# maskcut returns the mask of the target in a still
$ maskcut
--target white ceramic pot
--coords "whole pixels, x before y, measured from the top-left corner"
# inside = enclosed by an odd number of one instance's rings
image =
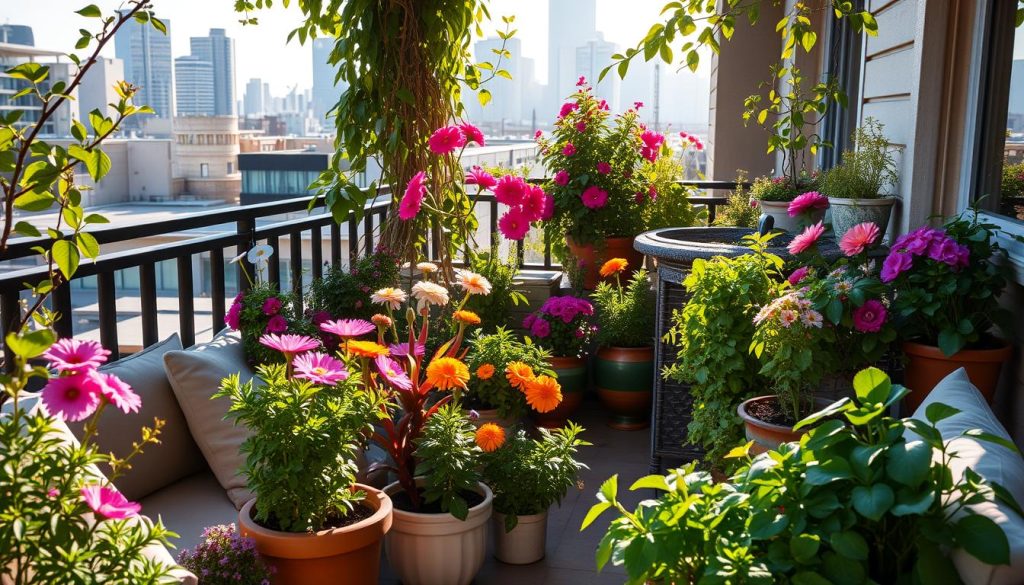
[[[471,508],[465,522],[449,514],[426,514],[394,509],[392,529],[385,538],[385,549],[389,563],[404,585],[470,585],[485,560],[493,497],[492,493],[486,485],[479,483],[477,491],[484,497],[484,501]],[[383,490],[390,496],[402,490],[399,483],[395,481]],[[422,479],[417,479],[418,485],[422,484]]]
[[[861,199],[831,198],[829,198],[830,205],[833,231],[837,240],[841,238],[849,229],[858,224],[868,222],[875,223],[879,228],[882,235],[886,234],[895,198]]]
[[[517,525],[509,532],[505,531],[506,514],[495,513],[492,520],[495,546],[495,557],[503,563],[521,565],[534,563],[543,559],[545,555],[546,543],[546,534],[548,511],[546,510],[540,514],[519,516]]]
[[[801,232],[805,226],[801,225],[799,217],[790,217],[788,213],[789,202],[779,201],[759,201],[758,205],[762,211],[762,215],[771,215],[774,219],[774,229],[782,230],[794,234]],[[810,217],[808,225],[816,223],[824,218],[825,210],[815,210]]]

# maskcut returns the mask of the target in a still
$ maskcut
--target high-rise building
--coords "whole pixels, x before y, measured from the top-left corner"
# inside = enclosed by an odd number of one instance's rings
[[[214,115],[236,115],[235,102],[235,59],[234,40],[226,36],[225,29],[211,28],[208,37],[190,37],[191,55],[212,64],[214,92]]]
[[[155,117],[169,119],[174,116],[173,69],[171,53],[171,22],[168,18],[163,20],[167,30],[166,36],[148,23],[140,23],[132,19],[127,22],[120,28],[115,36],[115,56],[123,61],[124,66],[125,80],[141,88],[134,101],[138,105],[149,105],[155,112]],[[140,116],[133,116],[126,121],[128,125],[137,127],[141,122]]]
[[[193,55],[175,58],[175,63],[177,116],[209,116],[216,115],[216,103],[215,76],[213,64]]]
[[[596,25],[596,0],[549,0],[547,106],[551,111],[542,116],[543,120],[553,116],[558,104],[576,90],[576,49],[597,38]]]
[[[34,46],[34,36],[32,28],[26,25],[4,24],[0,24],[0,43],[16,44],[30,46]]]
[[[326,38],[318,38],[313,40],[312,47],[313,84],[312,92],[313,110],[314,118],[325,128],[334,126],[326,120],[326,115],[336,104],[340,95],[348,85],[342,80],[336,86],[335,79],[337,72],[336,67],[327,62],[334,45],[334,40]]]
[[[79,85],[78,90],[78,118],[92,130],[89,120],[89,112],[97,109],[105,115],[113,116],[108,104],[117,103],[120,99],[115,89],[116,83],[125,78],[124,64],[121,60],[116,58],[112,59],[100,57],[89,69]]]
[[[253,78],[248,81],[246,85],[244,97],[244,114],[247,116],[256,116],[263,115],[266,111],[264,105],[264,84],[260,78]]]
[[[498,57],[492,50],[500,50],[504,44],[501,38],[489,38],[478,41],[474,44],[475,57],[478,62],[491,62],[498,69],[503,69],[508,71],[512,79],[496,76],[487,83],[486,88],[491,92],[492,98],[491,102],[482,108],[470,107],[471,116],[481,122],[521,122],[523,117],[523,98],[524,86],[529,80],[525,79],[523,70],[522,43],[518,38],[509,39],[504,46],[511,54],[511,58],[502,58],[499,64]],[[467,101],[471,104],[477,100],[475,92],[467,92]]]
[[[581,76],[586,78],[594,89],[594,94],[597,98],[606,100],[612,111],[620,111],[620,80],[618,75],[610,74],[598,83],[598,78],[601,71],[612,63],[612,55],[617,52],[617,45],[604,40],[602,33],[596,33],[597,38],[589,41],[576,48],[575,73],[576,78]]]
[[[0,114],[6,115],[12,111],[21,111],[22,115],[15,124],[20,127],[37,124],[41,117],[43,106],[39,101],[24,96],[12,100],[14,95],[27,88],[31,88],[31,83],[23,79],[8,76],[3,72],[25,62],[39,62],[49,68],[47,80],[51,84],[61,82],[68,84],[77,68],[69,61],[61,61],[65,54],[59,51],[39,49],[32,46],[17,44],[2,44],[0,48]],[[71,106],[75,101],[64,100],[40,129],[39,134],[48,137],[69,136],[73,114]],[[72,91],[72,96],[77,99],[78,87]]]

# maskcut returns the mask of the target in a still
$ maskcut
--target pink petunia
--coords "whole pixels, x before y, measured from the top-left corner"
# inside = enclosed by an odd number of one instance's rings
[[[516,241],[520,241],[528,234],[530,227],[530,221],[528,217],[520,207],[512,207],[500,217],[498,224],[499,230],[506,239]]]
[[[526,194],[529,188],[525,181],[520,177],[513,175],[505,175],[500,178],[493,190],[496,200],[500,203],[512,207],[521,205]]]
[[[85,340],[70,338],[65,338],[59,340],[43,353],[42,357],[48,361],[50,367],[59,372],[72,373],[95,369],[106,361],[111,352],[103,348],[99,342],[91,340]]]
[[[852,316],[855,329],[861,332],[868,333],[874,333],[879,331],[886,320],[887,314],[887,310],[883,303],[875,299],[867,300],[861,307],[854,309]]]
[[[431,136],[428,141],[428,146],[431,151],[436,154],[442,155],[450,153],[466,144],[466,137],[460,127],[451,125],[437,129]]]
[[[581,133],[585,132],[587,128],[586,122],[581,120],[582,121],[577,122],[575,126],[576,130]]]
[[[656,187],[653,183],[648,188],[647,194],[648,198],[652,201],[656,200],[658,195]]]
[[[268,297],[264,302],[262,306],[262,311],[265,315],[269,316],[276,315],[280,310],[282,306],[281,300],[276,297]]]
[[[404,391],[408,391],[412,389],[412,382],[399,363],[387,356],[382,355],[375,358],[375,364],[378,372],[385,381],[394,388]]]
[[[612,168],[610,164],[602,161],[597,163],[596,168],[597,172],[602,175],[606,175],[611,172]]]
[[[534,135],[535,140],[538,140],[543,136],[543,132],[541,130],[537,130]]]
[[[236,331],[240,329],[241,303],[236,301],[231,306],[225,315],[224,321],[227,326]]]
[[[554,181],[556,185],[560,186],[564,186],[568,184],[569,180],[569,175],[567,171],[563,169],[557,171],[554,177]]]
[[[82,487],[80,492],[83,499],[93,512],[108,519],[124,519],[137,516],[141,509],[141,505],[137,503],[128,501],[121,493],[112,488],[93,484]]]
[[[635,101],[634,104],[634,108],[637,110],[641,109],[644,105],[645,104],[641,101]]]
[[[485,139],[481,130],[473,124],[467,122],[463,122],[458,126],[462,133],[467,143],[470,142],[474,142],[481,147],[485,145]]]
[[[497,183],[497,179],[478,166],[473,166],[470,171],[465,175],[465,184],[477,185],[484,190],[492,189]]]
[[[40,398],[44,407],[49,414],[61,420],[75,422],[83,420],[93,414],[99,406],[103,394],[101,381],[88,370],[50,379],[41,392]]]
[[[581,87],[586,85],[586,80],[584,76],[580,76],[576,84],[577,87]]]
[[[791,254],[796,255],[803,253],[813,247],[824,233],[824,224],[820,221],[815,224],[808,227],[800,234],[796,236],[788,246],[788,250]]]
[[[606,205],[608,198],[608,193],[595,185],[591,185],[581,193],[581,199],[584,205],[591,209],[600,209]]]
[[[662,134],[649,130],[644,130],[640,138],[644,145],[641,151],[642,157],[652,162],[656,162],[660,148],[665,139]]]
[[[795,286],[805,278],[807,277],[810,271],[810,267],[804,266],[793,271],[786,280],[792,285]]]
[[[567,102],[562,105],[559,112],[558,117],[563,118],[578,108],[577,104],[572,102]]]
[[[91,375],[95,376],[100,385],[100,391],[102,396],[111,404],[125,413],[137,412],[140,410],[142,403],[140,396],[125,382],[115,375],[99,372],[92,372]]]
[[[573,156],[576,152],[575,146],[571,143],[567,143],[562,150],[562,155],[568,157]]]
[[[364,335],[376,330],[376,326],[371,322],[360,319],[342,319],[340,320],[330,321],[320,324],[320,330],[333,334],[343,338],[352,338]]]
[[[878,226],[871,222],[864,222],[854,226],[845,233],[840,240],[839,246],[843,253],[850,257],[858,255],[862,253],[878,240],[880,233]]]
[[[319,341],[305,335],[289,334],[265,334],[260,337],[259,343],[269,348],[280,352],[288,356],[293,356],[308,351],[316,349],[320,345]]]
[[[287,318],[279,314],[273,316],[269,319],[264,333],[275,334],[287,332],[288,325]]]
[[[543,319],[536,319],[533,323],[530,330],[531,334],[536,337],[542,339],[547,338],[550,334],[551,329],[549,323]]]
[[[399,208],[399,216],[401,220],[407,221],[417,216],[427,192],[425,181],[426,177],[425,172],[421,171],[412,177],[407,185],[403,198],[400,203]]]
[[[790,217],[795,217],[815,211],[827,209],[829,206],[828,198],[815,191],[811,191],[800,195],[790,202],[787,210]]]
[[[601,99],[598,104],[598,109],[604,111],[609,111],[610,109],[609,105],[605,99]]]
[[[552,195],[546,194],[544,200],[544,206],[541,215],[541,220],[546,221],[550,220],[553,216],[554,212],[554,199]]]
[[[292,362],[296,378],[305,379],[318,384],[334,385],[349,378],[349,372],[341,361],[331,356],[321,352],[307,352],[295,357]]]

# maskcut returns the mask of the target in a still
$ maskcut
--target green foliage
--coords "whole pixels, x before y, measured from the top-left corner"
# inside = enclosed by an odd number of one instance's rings
[[[750,191],[742,185],[746,180],[746,173],[741,172],[737,179],[740,184],[733,193],[729,196],[727,205],[718,207],[714,224],[716,226],[731,226],[751,228],[756,228],[760,217],[760,210]]]
[[[256,282],[250,290],[239,294],[234,302],[240,306],[239,329],[241,333],[244,353],[250,366],[275,363],[283,363],[283,358],[280,353],[261,344],[258,340],[266,333],[294,333],[309,334],[315,336],[320,334],[313,325],[296,314],[294,308],[294,297],[292,293],[281,293],[273,283]],[[282,325],[284,330],[276,330],[275,325]],[[271,306],[279,306],[278,310],[271,312]]]
[[[724,454],[742,438],[742,424],[736,412],[739,402],[763,392],[765,381],[759,374],[761,367],[757,359],[748,350],[755,331],[753,320],[760,308],[776,296],[782,259],[763,251],[767,238],[753,240],[754,253],[732,258],[719,257],[711,260],[695,260],[691,271],[684,283],[690,299],[682,309],[673,312],[673,324],[665,339],[679,348],[676,361],[665,368],[663,376],[689,385],[694,401],[693,418],[688,427],[688,442],[706,449],[706,461],[713,465],[720,465]]]
[[[384,398],[380,393],[365,388],[357,381],[361,378],[355,372],[346,380],[332,386],[291,378],[282,364],[267,364],[257,368],[257,381],[241,383],[237,373],[226,378],[213,398],[228,397],[232,403],[228,416],[251,431],[240,448],[247,458],[243,467],[248,486],[257,496],[254,519],[267,528],[289,532],[317,531],[346,516],[353,506],[366,495],[355,489],[357,466],[354,458],[383,412]]]
[[[552,430],[539,428],[540,437],[536,439],[529,438],[524,430],[519,430],[500,447],[492,452],[483,454],[483,478],[494,494],[494,510],[506,515],[505,530],[510,531],[518,524],[518,516],[543,513],[553,504],[560,501],[571,487],[577,484],[579,471],[588,467],[575,459],[579,447],[591,444],[578,438],[585,429],[570,421],[565,427]]]
[[[538,375],[556,376],[547,362],[551,354],[528,339],[520,341],[512,331],[499,327],[494,333],[486,334],[479,332],[468,341],[470,349],[466,362],[473,377],[466,395],[466,406],[470,408],[497,408],[500,418],[519,419],[528,411],[523,392],[511,386],[505,375],[506,366],[512,362],[521,362],[526,364]],[[479,374],[480,368],[486,365],[493,366],[493,374],[488,379],[482,379]]]
[[[498,257],[496,248],[491,251],[473,255],[470,261],[470,270],[482,275],[491,283],[492,289],[490,295],[472,295],[463,307],[478,314],[482,321],[480,326],[483,332],[490,333],[509,325],[512,308],[528,304],[525,294],[518,288],[522,283],[516,280],[519,272],[517,263],[514,258],[502,259]]]
[[[1024,219],[1024,161],[1011,165],[1007,159],[1003,165],[1000,189],[1000,213],[1019,219]]]
[[[656,195],[651,199],[650,192],[642,208],[642,231],[674,227],[689,227],[702,222],[706,217],[706,211],[694,209],[688,198],[695,192],[694,188],[678,184],[677,181],[684,179],[684,169],[679,159],[672,156],[660,156],[653,162],[646,162],[644,171]]]
[[[427,420],[421,436],[417,439],[415,455],[421,461],[417,471],[425,478],[424,498],[427,503],[437,502],[443,512],[448,512],[460,520],[466,520],[469,510],[466,495],[476,491],[481,477],[479,469],[480,450],[475,441],[475,428],[463,415],[459,406],[453,402],[443,406]]]
[[[635,512],[628,511],[618,499],[616,476],[606,481],[583,524],[584,529],[610,508],[616,514],[599,545],[596,557],[599,569],[609,562],[626,568],[630,585],[656,581],[671,583],[866,583],[941,582],[957,572],[945,550],[959,547],[987,564],[1009,563],[1008,538],[993,520],[975,513],[972,506],[1000,499],[1017,508],[1002,486],[988,482],[969,469],[954,483],[949,463],[952,457],[935,424],[959,411],[937,403],[928,408],[927,421],[886,417],[889,406],[899,401],[908,391],[892,384],[884,373],[871,367],[855,377],[856,398],[841,401],[801,422],[802,427],[822,422],[799,441],[750,459],[747,454],[750,444],[735,449],[729,455],[745,462],[728,482],[716,483],[692,464],[663,476],[654,475],[638,480],[631,489],[656,489],[663,492],[658,499],[643,501]],[[981,438],[975,430],[963,434]],[[1016,448],[1001,443],[993,448]]]
[[[600,282],[592,298],[596,311],[596,320],[598,327],[596,338],[599,344],[606,346],[627,347],[639,347],[652,345],[654,340],[655,301],[646,270],[641,269],[635,273],[624,287],[616,274],[616,282],[614,286],[607,282]]]
[[[853,134],[854,150],[844,151],[841,163],[822,174],[819,188],[823,195],[833,198],[860,199],[876,199],[885,196],[886,188],[895,186],[899,179],[895,155],[903,149],[894,145],[886,138],[883,132],[884,125],[870,116]]]
[[[320,280],[314,279],[310,287],[308,298],[308,305],[312,313],[325,312],[330,319],[347,318],[358,318],[369,320],[373,314],[381,312],[381,307],[371,303],[370,296],[376,291],[385,287],[398,287],[400,279],[400,261],[398,256],[384,249],[378,248],[374,253],[360,258],[348,270],[333,264]]]

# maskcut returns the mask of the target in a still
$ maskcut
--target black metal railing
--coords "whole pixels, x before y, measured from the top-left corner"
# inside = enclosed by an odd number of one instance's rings
[[[173,260],[177,269],[178,332],[185,347],[195,343],[196,319],[192,262],[196,255],[209,254],[210,262],[211,325],[214,332],[223,326],[226,307],[227,275],[225,249],[233,247],[238,256],[261,241],[273,247],[277,259],[282,237],[289,239],[290,253],[287,268],[291,288],[300,299],[303,285],[303,235],[309,232],[311,279],[322,278],[325,261],[333,265],[342,264],[342,233],[347,234],[349,265],[375,250],[375,235],[386,219],[390,206],[390,194],[384,189],[366,206],[361,222],[353,213],[339,224],[323,206],[323,198],[307,197],[178,215],[154,225],[149,224],[100,227],[89,231],[102,244],[123,243],[186,231],[234,224],[234,229],[145,247],[103,254],[94,262],[82,262],[72,280],[95,277],[100,342],[116,353],[119,347],[116,272],[137,268],[143,348],[159,342],[157,264]],[[0,318],[5,336],[19,322],[21,297],[29,287],[49,278],[45,265],[6,270],[0,277]],[[70,285],[58,286],[49,304],[60,315],[55,326],[60,337],[72,336],[75,316]],[[23,238],[12,241],[0,261],[10,261],[38,255],[32,248],[50,242],[46,239]],[[544,240],[542,262],[528,262],[519,246],[519,266],[526,270],[548,270],[560,267],[552,259],[550,242]],[[499,204],[492,195],[481,195],[476,202],[489,208],[489,234],[496,239]],[[727,197],[704,195],[690,198],[694,204],[707,206],[709,223],[715,220],[717,206],[727,203]],[[700,190],[731,190],[737,186],[734,182],[704,181],[683,181],[687,185]],[[442,238],[435,226],[426,237],[428,257],[435,257]],[[260,225],[260,221],[307,210],[315,199],[312,210],[307,216]],[[282,277],[279,261],[269,263],[268,280],[281,287]],[[322,228],[329,227],[329,258],[324,258]],[[239,269],[234,277],[240,291],[248,284]],[[4,363],[12,363],[5,343]]]

